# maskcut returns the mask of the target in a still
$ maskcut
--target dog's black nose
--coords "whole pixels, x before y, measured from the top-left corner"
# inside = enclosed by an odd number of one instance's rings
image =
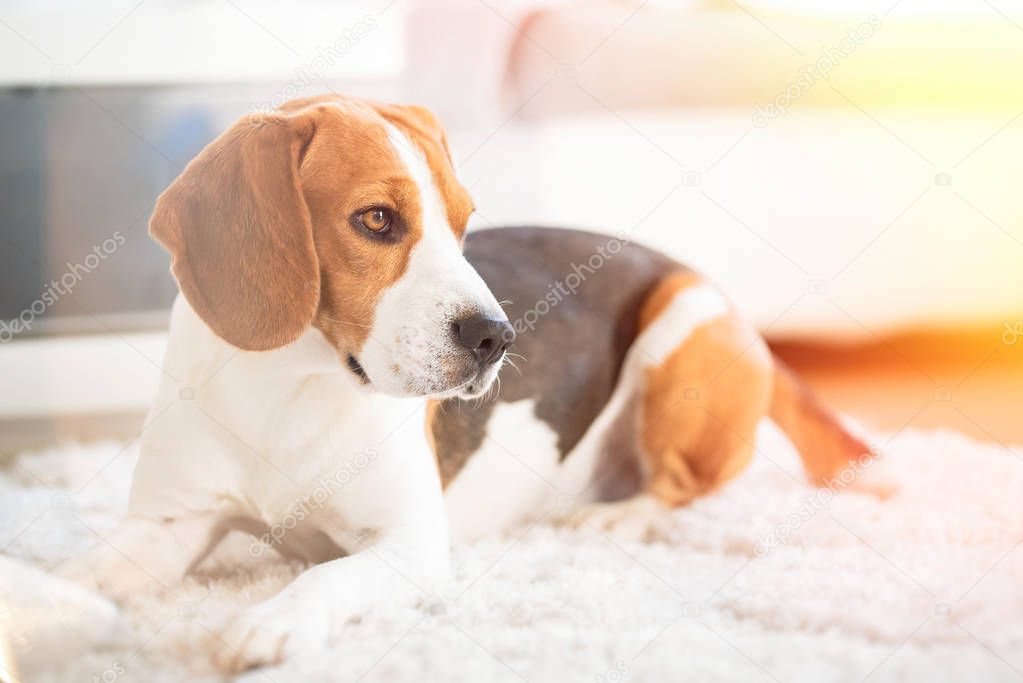
[[[473,353],[479,362],[484,367],[498,360],[502,354],[515,339],[515,332],[511,324],[506,320],[492,319],[478,313],[458,321],[454,324],[457,338],[462,345]]]

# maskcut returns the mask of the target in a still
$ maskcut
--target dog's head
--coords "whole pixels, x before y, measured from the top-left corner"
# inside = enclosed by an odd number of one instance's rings
[[[396,395],[477,397],[491,386],[514,333],[494,296],[460,251],[473,203],[456,178],[441,126],[428,110],[418,107],[378,104],[353,98],[327,97],[294,101],[277,113],[243,118],[200,153],[158,200],[149,229],[172,256],[172,271],[190,305],[218,336],[242,350],[265,351],[287,345],[315,325],[335,348],[340,362],[373,388]]]

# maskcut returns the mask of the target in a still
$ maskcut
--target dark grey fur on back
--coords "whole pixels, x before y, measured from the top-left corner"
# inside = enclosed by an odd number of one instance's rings
[[[558,436],[558,447],[562,460],[578,442],[610,397],[626,352],[635,337],[639,312],[648,293],[666,274],[685,269],[680,264],[652,250],[609,235],[553,228],[515,227],[482,231],[468,235],[465,254],[503,306],[518,335],[511,352],[525,358],[511,357],[520,370],[507,366],[500,373],[501,384],[498,398],[478,405],[472,401],[448,400],[442,404],[433,425],[442,479],[446,485],[484,441],[487,423],[496,403],[535,399],[537,417],[547,423]]]

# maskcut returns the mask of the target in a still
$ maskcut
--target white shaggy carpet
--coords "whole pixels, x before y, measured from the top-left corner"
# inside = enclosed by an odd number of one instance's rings
[[[410,606],[386,606],[347,625],[337,643],[319,656],[244,675],[246,681],[599,681],[799,681],[1018,680],[1023,673],[1023,450],[972,442],[955,433],[905,430],[885,446],[884,473],[897,481],[901,491],[886,501],[846,491],[823,506],[785,472],[800,473],[796,459],[776,433],[765,429],[755,464],[725,491],[685,508],[654,516],[633,514],[603,533],[558,509],[502,538],[454,549],[455,580],[445,595]],[[71,645],[21,643],[15,647],[36,648],[24,681],[220,681],[208,660],[218,642],[209,634],[245,605],[279,589],[299,570],[268,555],[227,577],[190,579],[174,598],[138,595],[107,634],[98,618],[74,625],[99,642],[88,652],[74,655]],[[125,503],[134,453],[109,443],[21,454],[0,471],[0,547],[6,557],[46,567],[96,541],[83,522],[100,534],[110,531]],[[756,545],[781,523],[792,529],[786,542],[766,551]],[[233,550],[244,555],[248,540],[236,536]],[[230,547],[220,554],[220,566],[230,566]]]

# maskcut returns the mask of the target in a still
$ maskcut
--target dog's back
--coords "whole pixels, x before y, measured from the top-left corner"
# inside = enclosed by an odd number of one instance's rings
[[[490,525],[504,526],[519,513],[553,501],[562,494],[585,501],[624,498],[644,488],[668,504],[682,504],[727,482],[746,466],[753,454],[756,426],[769,415],[795,440],[811,476],[820,482],[868,449],[848,433],[772,355],[758,333],[741,319],[720,291],[702,276],[662,254],[618,236],[552,228],[518,227],[482,231],[468,236],[465,255],[501,302],[518,336],[510,354],[515,367],[501,371],[499,392],[489,400],[450,399],[435,406],[428,430],[432,434],[455,536],[483,534]]]

